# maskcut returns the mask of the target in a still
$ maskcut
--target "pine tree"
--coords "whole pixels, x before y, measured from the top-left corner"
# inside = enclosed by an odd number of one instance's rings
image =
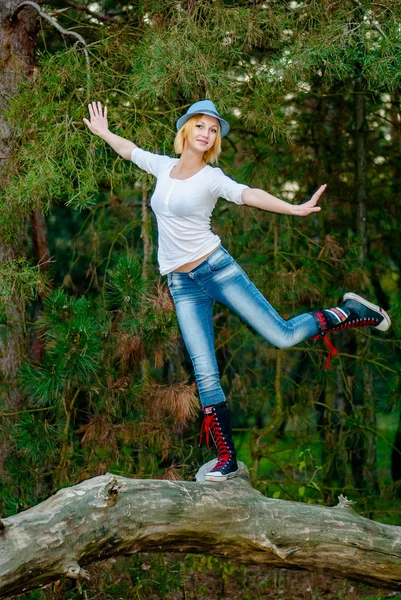
[[[14,288],[23,300],[17,322],[25,320],[25,303],[32,302],[26,320],[35,320],[28,333],[40,338],[43,350],[25,361],[13,390],[28,399],[15,423],[5,422],[2,435],[10,435],[17,451],[6,463],[14,483],[3,491],[3,509],[23,508],[62,484],[108,470],[139,476],[192,476],[198,456],[188,458],[182,438],[195,432],[184,428],[193,417],[195,404],[189,361],[178,341],[177,327],[168,293],[158,276],[155,257],[156,229],[147,207],[154,180],[123,161],[86,130],[82,122],[88,100],[100,99],[108,105],[113,130],[149,150],[171,154],[176,120],[186,106],[201,98],[212,98],[231,123],[220,165],[233,178],[300,203],[323,181],[330,184],[318,218],[301,221],[219,203],[213,225],[227,246],[264,294],[286,317],[337,300],[347,288],[366,290],[397,312],[399,303],[399,251],[396,243],[399,175],[394,152],[397,142],[389,139],[399,125],[394,98],[398,97],[398,71],[400,10],[397,3],[310,1],[306,3],[186,2],[101,3],[95,17],[89,4],[60,13],[56,18],[65,30],[77,20],[89,50],[90,74],[88,78],[84,48],[63,40],[49,23],[42,22],[45,31],[33,77],[25,79],[6,114],[17,142],[1,198],[2,240],[28,240],[26,224],[35,211],[46,215],[50,261],[48,272],[51,294],[36,266],[39,257],[30,239],[24,262],[13,262],[8,255],[1,273],[6,291],[2,298],[3,316]],[[328,375],[324,374],[325,351],[314,342],[280,353],[258,338],[231,313],[219,307],[216,316],[216,345],[224,385],[234,409],[235,425],[254,430],[251,447],[255,478],[266,492],[277,491],[271,480],[281,478],[280,459],[268,470],[266,461],[280,446],[279,438],[295,426],[313,437],[317,427],[325,449],[312,460],[320,466],[317,488],[309,485],[308,492],[315,497],[332,498],[334,489],[355,486],[355,470],[366,468],[364,459],[352,472],[348,460],[364,451],[368,431],[360,399],[366,396],[360,374],[365,371],[381,410],[391,410],[398,403],[399,373],[396,346],[373,335],[368,346],[353,343],[367,335],[345,337],[338,346],[353,359],[338,358]],[[355,162],[362,152],[355,142],[355,109],[359,97],[364,96],[365,193],[359,198],[360,212],[366,212],[367,228],[362,231],[355,207],[358,201]],[[297,453],[287,453],[284,462],[291,474],[302,462]],[[22,235],[15,236],[16,214],[25,228]],[[18,343],[27,344],[27,330],[18,332]],[[172,424],[179,410],[178,442]],[[55,1],[44,8],[66,8]]]

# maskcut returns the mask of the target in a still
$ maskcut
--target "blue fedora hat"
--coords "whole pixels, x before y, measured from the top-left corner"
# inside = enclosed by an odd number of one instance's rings
[[[221,137],[224,137],[229,132],[230,128],[229,124],[225,120],[221,118],[214,104],[211,100],[203,100],[195,103],[190,106],[185,114],[179,118],[176,124],[178,131],[192,116],[199,114],[205,114],[214,117],[219,120],[220,124],[221,132]]]

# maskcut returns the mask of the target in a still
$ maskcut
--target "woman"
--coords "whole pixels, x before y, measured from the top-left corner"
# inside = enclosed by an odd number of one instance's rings
[[[185,114],[178,119],[175,149],[180,158],[172,158],[143,151],[132,142],[110,132],[108,128],[107,109],[98,102],[89,105],[90,120],[83,119],[90,131],[104,140],[120,155],[158,178],[150,204],[157,218],[159,238],[158,259],[161,275],[167,275],[169,288],[174,301],[183,338],[193,363],[199,393],[204,414],[203,428],[207,442],[210,431],[218,451],[217,463],[206,475],[207,481],[224,481],[236,475],[238,470],[226,398],[221,386],[215,354],[212,312],[214,301],[218,301],[231,308],[267,340],[279,348],[287,348],[305,339],[323,336],[339,329],[370,325],[384,332],[391,326],[390,317],[380,308],[353,293],[345,293],[343,306],[307,313],[286,321],[280,317],[223,247],[218,236],[212,233],[210,226],[211,215],[218,198],[276,213],[303,217],[320,210],[317,204],[327,185],[322,185],[308,202],[298,205],[289,204],[260,189],[253,189],[237,183],[209,164],[216,162],[221,150],[221,139],[229,132],[229,125],[219,114],[211,100],[203,100],[192,105]]]

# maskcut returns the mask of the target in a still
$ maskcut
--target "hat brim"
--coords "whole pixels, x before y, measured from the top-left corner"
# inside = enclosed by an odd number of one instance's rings
[[[178,130],[191,118],[197,115],[205,114],[213,117],[217,119],[220,123],[221,137],[225,137],[228,133],[230,129],[229,124],[217,114],[214,112],[206,109],[199,112],[187,113],[179,118],[176,124]]]

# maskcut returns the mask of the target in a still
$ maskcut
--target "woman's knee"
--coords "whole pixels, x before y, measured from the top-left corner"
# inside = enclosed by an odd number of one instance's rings
[[[294,344],[293,340],[291,339],[281,339],[283,340],[279,340],[275,345],[278,349],[284,350],[289,348],[293,346]]]

